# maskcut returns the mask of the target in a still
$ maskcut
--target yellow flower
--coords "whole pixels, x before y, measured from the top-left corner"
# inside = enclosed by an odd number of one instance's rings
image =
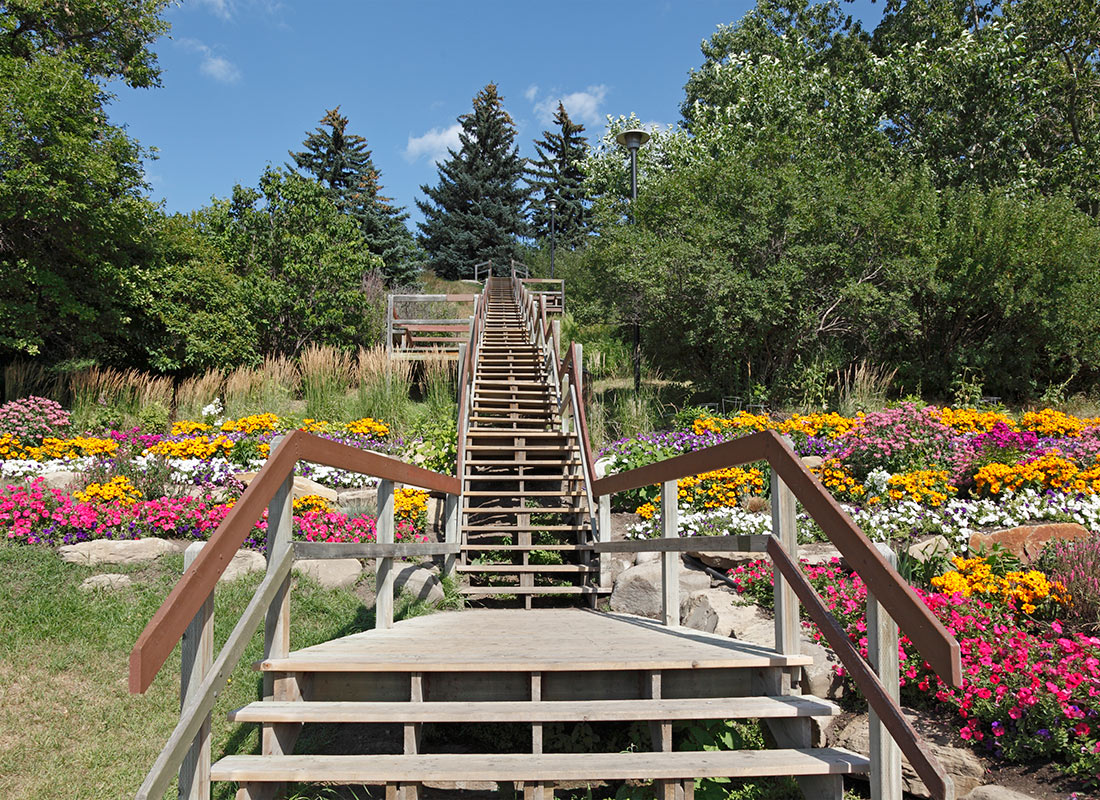
[[[332,507],[327,499],[319,495],[313,494],[308,495],[304,495],[293,500],[293,511],[298,514],[309,512],[327,512],[332,510]]]
[[[225,420],[220,429],[225,432],[242,432],[247,434],[268,431],[274,431],[279,423],[279,419],[277,415],[269,412],[251,415],[234,420]]]
[[[349,432],[364,435],[383,437],[389,434],[390,430],[386,424],[378,420],[368,417],[349,422],[344,428]]]
[[[189,420],[178,420],[172,424],[171,433],[172,436],[187,436],[198,433],[202,433],[210,430],[211,426],[202,422]]]
[[[91,483],[81,491],[74,492],[73,497],[80,502],[91,503],[109,503],[114,502],[120,505],[128,506],[132,505],[142,498],[141,492],[135,488],[126,476],[118,476],[105,483]]]
[[[416,523],[426,511],[429,492],[421,490],[403,487],[396,490],[394,494],[394,516],[396,521],[408,521]]]

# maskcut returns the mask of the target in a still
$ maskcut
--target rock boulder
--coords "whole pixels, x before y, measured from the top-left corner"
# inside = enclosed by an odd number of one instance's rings
[[[119,574],[99,574],[88,577],[84,580],[79,587],[79,591],[89,592],[99,590],[118,590],[130,587],[133,583],[132,579],[127,575]]]
[[[992,544],[999,544],[1024,561],[1031,561],[1037,558],[1043,547],[1050,540],[1075,540],[1087,538],[1090,534],[1086,528],[1076,523],[1046,523],[1044,524],[1023,526],[987,533],[974,533],[969,540],[969,549],[973,554],[983,546],[988,549]]]
[[[112,564],[132,564],[152,561],[166,553],[177,552],[177,546],[165,539],[153,538],[130,540],[96,540],[63,546],[58,550],[62,560],[68,563],[87,565]]]
[[[357,559],[351,558],[343,559],[303,559],[295,562],[294,568],[318,582],[322,586],[328,588],[343,588],[354,586],[360,578],[363,570],[362,565]]]
[[[661,562],[649,562],[639,564],[624,571],[615,583],[609,602],[612,611],[654,618],[658,618],[662,612],[662,593]],[[710,588],[710,578],[704,572],[687,568],[682,565],[679,571],[681,618],[686,610],[688,599],[695,592]]]

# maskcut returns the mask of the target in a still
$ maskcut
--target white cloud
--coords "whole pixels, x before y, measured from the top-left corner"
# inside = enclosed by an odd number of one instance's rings
[[[214,15],[226,20],[230,19],[233,14],[233,6],[231,0],[196,0],[199,4],[209,9]]]
[[[456,149],[460,146],[459,135],[462,129],[461,124],[456,123],[445,129],[434,128],[419,137],[409,136],[404,155],[407,161],[412,162],[424,156],[428,156],[432,161],[438,163],[447,157],[448,149]]]
[[[524,94],[525,97],[529,102],[534,103],[538,93],[538,88],[539,88],[536,84],[532,84],[527,89]]]
[[[241,77],[240,71],[233,63],[222,57],[210,55],[205,57],[200,67],[200,72],[220,82],[229,84],[238,82]]]
[[[238,67],[231,61],[222,56],[216,54],[211,48],[199,40],[186,38],[180,40],[180,44],[188,49],[201,55],[202,59],[199,68],[200,73],[221,83],[230,84],[238,82],[242,76]]]
[[[537,89],[535,95],[528,91],[528,98],[534,105],[534,110],[544,124],[551,123],[556,112],[559,102],[563,104],[571,119],[593,127],[605,121],[600,109],[608,92],[608,87],[602,84],[587,87],[587,90],[565,94],[553,93],[541,100],[535,101]]]

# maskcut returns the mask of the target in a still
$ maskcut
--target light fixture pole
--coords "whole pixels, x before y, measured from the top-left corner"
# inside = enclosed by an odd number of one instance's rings
[[[635,222],[635,212],[634,207],[637,197],[637,152],[640,146],[646,143],[650,138],[650,134],[644,130],[638,129],[631,129],[619,133],[616,137],[617,143],[629,149],[630,157],[631,185],[631,222]],[[633,325],[633,347],[634,389],[637,396],[640,390],[640,339],[639,324],[636,316]]]
[[[557,206],[557,201],[555,197],[551,197],[548,202],[550,213],[550,257],[551,279],[555,278],[555,213]]]

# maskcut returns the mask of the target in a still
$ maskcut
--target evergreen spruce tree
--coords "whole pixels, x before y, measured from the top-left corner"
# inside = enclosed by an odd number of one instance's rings
[[[530,188],[529,209],[532,233],[535,238],[550,237],[551,217],[548,201],[552,196],[558,200],[555,215],[556,243],[560,246],[575,248],[582,243],[588,231],[590,212],[584,188],[584,177],[579,166],[586,154],[587,142],[583,134],[584,126],[572,122],[560,101],[553,121],[559,126],[559,132],[545,131],[542,139],[534,142],[539,158],[531,160],[531,167],[525,173]]]
[[[409,215],[402,209],[394,207],[389,199],[381,195],[380,174],[373,162],[364,137],[346,132],[348,118],[340,114],[338,106],[325,114],[319,127],[309,134],[303,143],[304,151],[289,153],[298,169],[312,176],[326,189],[336,205],[342,212],[355,218],[364,234],[370,254],[382,257],[383,273],[391,284],[410,283],[416,279],[419,267],[416,246],[411,233],[404,224]]]
[[[489,84],[474,98],[472,112],[461,116],[460,146],[457,152],[450,150],[448,159],[439,166],[439,184],[433,187],[421,186],[428,200],[416,201],[426,220],[420,224],[422,246],[428,255],[428,264],[441,278],[452,279],[472,277],[474,264],[491,259],[495,270],[502,275],[508,267],[509,260],[521,256],[518,238],[528,234],[522,212],[527,194],[520,184],[525,164],[514,143],[516,133],[513,121],[504,109],[495,84]]]

